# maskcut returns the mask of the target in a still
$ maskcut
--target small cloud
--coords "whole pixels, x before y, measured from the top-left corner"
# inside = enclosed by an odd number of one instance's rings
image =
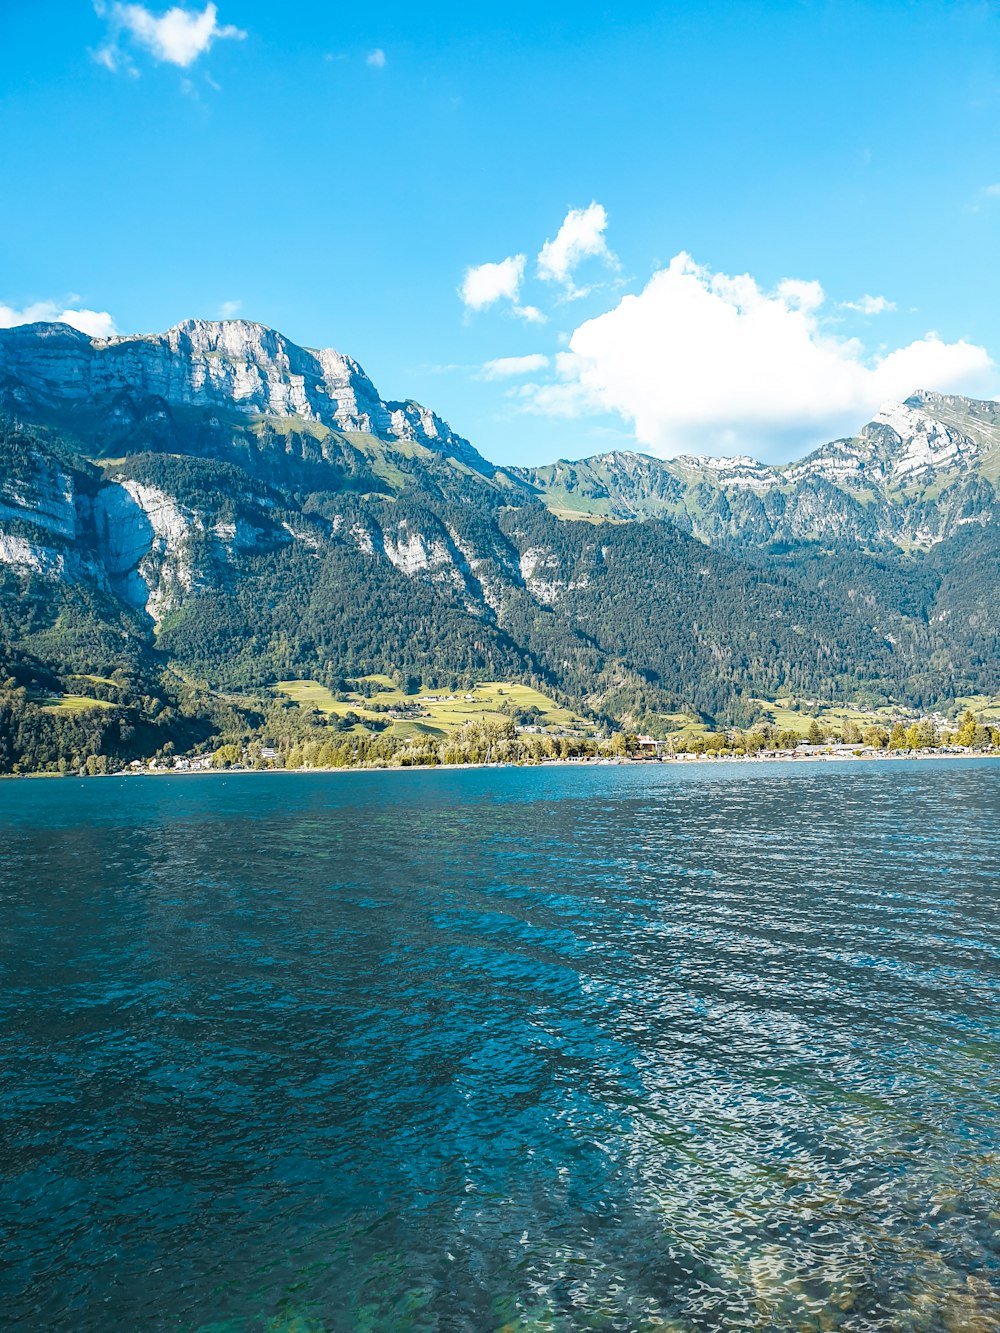
[[[67,324],[92,337],[102,338],[114,335],[118,331],[110,313],[86,309],[61,308],[61,303],[48,300],[37,302],[20,310],[0,303],[0,329],[39,322],[55,322]]]
[[[103,66],[113,72],[118,68],[117,52],[109,45],[97,49],[91,53],[95,62]]]
[[[524,273],[526,257],[523,253],[495,262],[488,262],[467,269],[458,293],[467,308],[476,311],[484,309],[503,299],[516,303]]]
[[[608,217],[603,205],[593,202],[585,209],[569,209],[554,239],[546,241],[537,257],[537,273],[543,280],[562,284],[570,296],[584,295],[584,290],[576,287],[572,278],[573,271],[583,260],[593,257],[601,258],[609,267],[617,267],[618,260],[607,245],[604,234],[608,224]]]
[[[229,320],[234,318],[241,309],[243,304],[241,300],[226,300],[220,306],[218,312],[218,318],[222,320]]]
[[[897,309],[896,303],[889,300],[883,296],[873,296],[866,293],[855,301],[841,302],[839,308],[859,313],[866,316],[873,316],[894,311]]]
[[[480,374],[482,379],[491,380],[511,378],[540,371],[548,367],[550,359],[544,354],[537,354],[499,358],[487,362],[482,366]]]
[[[123,68],[132,73],[136,72],[120,44],[123,38],[150,54],[157,61],[187,69],[219,39],[244,39],[247,33],[232,25],[218,24],[218,9],[216,3],[208,3],[202,11],[175,6],[158,16],[141,4],[95,0],[95,12],[108,24],[108,40],[92,55],[96,62],[113,71]]]
[[[982,193],[987,198],[1000,198],[1000,182],[997,182],[985,187]]]
[[[386,67],[387,59],[384,50],[380,48],[376,48],[367,54],[366,63],[371,68],[382,69]]]
[[[547,322],[547,318],[544,313],[535,306],[531,305],[514,305],[513,312],[517,317],[529,323],[539,324],[543,324]]]

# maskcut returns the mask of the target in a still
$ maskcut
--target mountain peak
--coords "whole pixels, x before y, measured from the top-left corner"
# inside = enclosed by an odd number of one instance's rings
[[[162,333],[91,338],[64,324],[36,324],[0,331],[0,380],[12,381],[20,412],[33,403],[40,410],[87,414],[91,420],[122,400],[161,399],[168,409],[197,407],[236,413],[253,418],[296,418],[347,434],[365,433],[387,441],[408,441],[456,457],[478,471],[490,473],[493,468],[437,415],[412,402],[384,401],[357,361],[331,348],[317,350],[299,346],[274,329],[247,319],[220,320],[186,319]]]

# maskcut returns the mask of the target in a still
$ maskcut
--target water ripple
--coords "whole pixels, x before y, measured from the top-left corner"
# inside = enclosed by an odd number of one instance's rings
[[[814,1330],[993,1333],[1000,1329],[1000,764],[988,762],[663,767],[10,783],[0,788],[2,974],[0,1048],[2,1308],[9,1329],[311,1333],[346,1330]]]

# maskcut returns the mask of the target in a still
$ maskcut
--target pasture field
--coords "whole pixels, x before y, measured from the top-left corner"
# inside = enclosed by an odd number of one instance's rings
[[[980,721],[992,725],[1000,721],[1000,695],[994,696],[976,695],[960,697],[955,701],[958,708],[964,713],[967,709],[972,711]]]
[[[355,690],[338,699],[326,687],[313,680],[280,680],[272,689],[300,706],[332,717],[354,712],[361,720],[356,729],[363,729],[366,723],[386,719],[386,710],[417,704],[421,716],[394,718],[388,731],[396,737],[443,736],[469,720],[487,718],[503,721],[505,703],[515,714],[534,707],[540,711],[535,724],[551,730],[594,734],[595,725],[531,687],[509,682],[486,682],[455,694],[429,691],[407,696],[386,676],[370,676],[365,679],[380,688],[371,698]],[[867,708],[857,705],[782,696],[774,700],[755,700],[771,723],[805,738],[814,719],[826,728],[838,728],[850,721],[861,729],[874,725],[890,729],[896,720],[916,719],[920,711],[897,706]],[[1000,722],[1000,696],[961,697],[935,711],[957,718],[969,708],[986,723]],[[658,733],[689,738],[711,734],[713,729],[687,713],[660,714]]]
[[[814,718],[823,726],[840,726],[849,721],[861,728],[873,725],[886,726],[899,716],[902,711],[908,713],[912,711],[893,708],[866,709],[857,705],[799,700],[788,697],[780,697],[774,701],[754,700],[762,707],[770,722],[783,730],[791,730],[806,735]]]
[[[357,714],[362,723],[386,720],[386,711],[415,705],[419,716],[392,718],[390,734],[402,738],[424,735],[443,737],[467,721],[484,719],[503,720],[510,714],[501,711],[505,706],[517,714],[536,707],[540,713],[534,720],[536,725],[555,730],[591,732],[594,725],[531,687],[511,682],[484,682],[457,692],[427,690],[407,696],[386,676],[376,675],[364,679],[379,690],[370,698],[358,691],[345,692],[339,699],[326,687],[313,680],[287,680],[277,682],[273,689],[303,708],[314,709],[326,715],[343,717],[350,712]]]
[[[80,713],[96,709],[108,709],[117,706],[106,701],[79,694],[48,694],[39,697],[36,701],[44,711],[51,713]]]

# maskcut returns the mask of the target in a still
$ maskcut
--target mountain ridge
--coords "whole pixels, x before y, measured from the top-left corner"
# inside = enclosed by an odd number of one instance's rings
[[[158,696],[157,678],[198,682],[197,717],[213,716],[235,689],[257,697],[275,680],[305,675],[325,683],[400,671],[429,683],[514,678],[542,688],[607,723],[661,731],[677,713],[741,722],[752,720],[759,701],[783,692],[823,698],[922,701],[1000,690],[1000,530],[993,465],[1000,433],[1000,405],[922,393],[851,436],[777,469],[749,460],[661,460],[626,451],[535,470],[495,467],[426,408],[399,415],[350,357],[298,348],[261,324],[187,321],[164,334],[97,340],[49,324],[0,334],[0,655],[47,678],[108,677],[130,662],[147,700]]]
[[[302,348],[268,326],[245,320],[213,321],[186,319],[162,333],[94,338],[61,323],[38,323],[0,331],[0,404],[19,415],[56,411],[60,424],[92,429],[86,416],[106,410],[126,426],[130,418],[122,396],[132,400],[134,427],[175,408],[220,409],[248,417],[290,419],[348,434],[367,434],[389,441],[418,443],[456,457],[477,470],[490,471],[491,465],[432,411],[413,401],[383,400],[357,361],[334,350]]]
[[[1000,403],[918,392],[901,404],[887,404],[855,436],[832,441],[787,464],[767,465],[747,456],[720,458],[685,455],[666,461],[634,451],[617,451],[540,467],[510,469],[562,517],[666,518],[704,540],[738,540],[747,533],[752,541],[809,539],[824,535],[816,521],[825,513],[835,519],[841,533],[863,542],[929,546],[949,536],[964,522],[982,521],[991,511],[1000,477]]]
[[[16,413],[73,401],[99,407],[101,400],[125,391],[164,399],[170,406],[223,407],[252,416],[299,420],[351,434],[369,434],[382,440],[415,442],[451,452],[480,468],[498,470],[437,414],[413,400],[383,400],[357,360],[334,349],[300,346],[267,325],[244,319],[218,320],[186,319],[161,333],[92,337],[64,323],[34,323],[0,331],[0,403]],[[892,463],[893,446],[885,444],[887,432],[903,447],[890,480],[913,479],[970,456],[1000,475],[1000,403],[918,390],[902,403],[888,403],[854,436],[830,441],[785,464],[767,465],[749,456],[680,455],[667,460],[635,450],[617,450],[535,467],[504,466],[503,470],[522,479],[542,477],[547,469],[586,468],[613,461],[636,460],[677,477],[715,478],[720,484],[766,489],[820,474],[830,479],[853,473],[858,481],[868,462]],[[65,371],[58,379],[45,376],[40,361]],[[877,449],[858,450],[858,441],[884,445],[880,456]],[[102,374],[94,374],[105,353],[112,358]]]

